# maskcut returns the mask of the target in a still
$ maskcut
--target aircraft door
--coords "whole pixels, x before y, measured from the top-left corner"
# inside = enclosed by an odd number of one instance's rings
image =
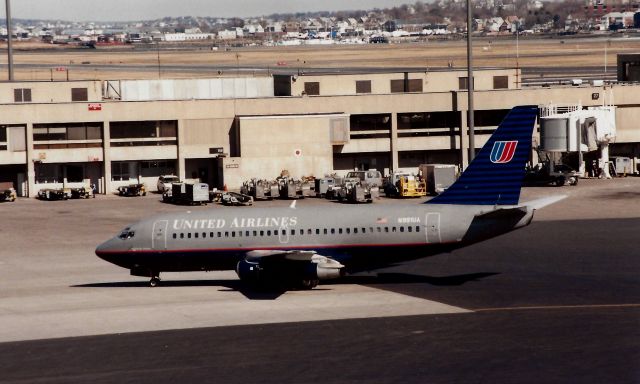
[[[435,213],[427,213],[425,222],[426,222],[425,229],[426,243],[441,243],[440,226],[440,213]]]
[[[289,237],[288,226],[284,226],[284,225],[279,228],[279,243],[284,244],[290,243],[289,242]]]
[[[153,226],[152,241],[152,248],[156,250],[167,250],[167,239],[166,235],[168,224],[168,220],[160,220],[155,222]]]

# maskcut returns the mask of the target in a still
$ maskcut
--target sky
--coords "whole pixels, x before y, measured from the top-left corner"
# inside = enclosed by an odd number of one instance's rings
[[[156,19],[168,16],[181,16],[244,17],[268,15],[274,13],[288,13],[312,11],[331,11],[382,8],[405,4],[412,4],[416,0],[184,0],[180,1],[176,0],[11,0],[11,17],[19,19],[56,19],[72,21],[127,21]],[[0,17],[4,18],[5,11],[4,2],[0,2]]]

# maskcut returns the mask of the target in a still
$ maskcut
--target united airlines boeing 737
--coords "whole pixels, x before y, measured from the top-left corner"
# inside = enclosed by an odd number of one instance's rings
[[[460,248],[526,226],[531,222],[535,210],[560,200],[563,196],[546,198],[519,204],[521,185],[531,150],[533,130],[537,115],[537,106],[521,106],[513,108],[458,180],[443,193],[423,204],[358,206],[335,205],[318,207],[282,207],[242,209],[226,208],[158,215],[130,225],[113,238],[98,246],[95,252],[100,258],[130,270],[132,275],[150,277],[150,286],[158,285],[160,272],[230,270],[235,269],[241,280],[252,283],[276,282],[289,287],[314,288],[321,280],[338,278],[346,273],[379,268]]]

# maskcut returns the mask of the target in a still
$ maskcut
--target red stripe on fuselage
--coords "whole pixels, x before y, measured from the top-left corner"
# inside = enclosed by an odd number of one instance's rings
[[[260,250],[303,250],[326,249],[354,248],[381,247],[403,247],[426,246],[457,243],[455,242],[427,243],[421,242],[419,243],[406,243],[384,244],[360,244],[338,245],[328,245],[284,246],[255,247],[223,248],[205,248],[183,249],[175,249],[157,250],[153,249],[137,250],[109,251],[104,251],[96,252],[98,256],[102,254],[106,255],[111,254],[133,254],[156,253],[180,253],[203,252],[232,252]]]

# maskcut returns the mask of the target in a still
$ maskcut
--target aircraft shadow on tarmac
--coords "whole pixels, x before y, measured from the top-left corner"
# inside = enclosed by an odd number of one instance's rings
[[[412,284],[421,283],[436,286],[459,286],[471,281],[476,281],[488,277],[499,274],[498,272],[482,272],[475,273],[437,277],[404,273],[379,273],[376,275],[351,275],[339,280],[323,283],[326,285],[345,283],[349,284],[372,285],[399,284]]]
[[[435,286],[459,286],[471,281],[475,281],[498,274],[497,272],[482,272],[478,273],[436,277],[403,273],[380,273],[376,275],[353,275],[322,283],[321,287],[314,289],[310,292],[319,292],[333,289],[329,286],[341,284],[354,284],[379,287],[385,289],[379,286],[403,284],[427,284]],[[161,282],[159,289],[163,287],[196,287],[200,286],[221,287],[220,292],[238,292],[244,295],[249,300],[274,300],[286,293],[287,289],[277,287],[259,288],[251,287],[238,280],[167,280]],[[148,288],[148,282],[140,281],[127,281],[123,282],[93,283],[73,285],[74,288]]]

